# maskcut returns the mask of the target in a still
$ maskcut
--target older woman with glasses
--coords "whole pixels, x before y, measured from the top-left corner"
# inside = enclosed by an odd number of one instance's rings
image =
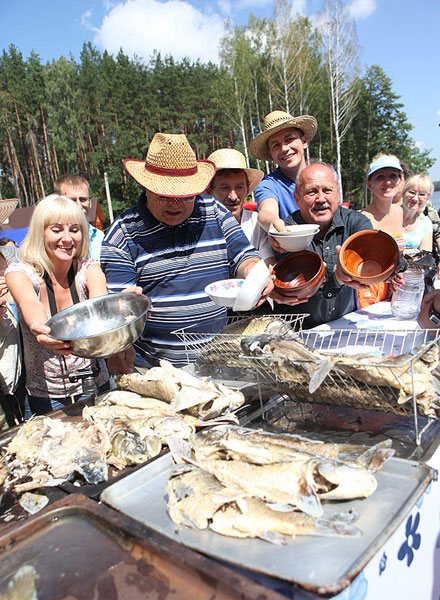
[[[432,182],[427,174],[416,174],[408,179],[405,183],[403,190],[403,236],[406,247],[406,253],[413,253],[418,250],[424,250],[432,252],[433,248],[433,227],[431,219],[424,214],[424,210],[433,192],[434,187]]]

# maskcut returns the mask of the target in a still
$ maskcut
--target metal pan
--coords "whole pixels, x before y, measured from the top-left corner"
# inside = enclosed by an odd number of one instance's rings
[[[294,583],[319,595],[335,594],[347,587],[401,523],[419,498],[433,477],[434,471],[424,463],[391,458],[377,474],[378,487],[373,496],[362,500],[327,503],[324,507],[324,515],[353,509],[361,515],[356,524],[364,534],[358,538],[294,537],[286,546],[271,545],[259,539],[238,539],[225,537],[208,530],[196,530],[176,525],[169,517],[167,511],[166,484],[174,465],[170,454],[166,454],[106,489],[101,496],[101,500],[116,509],[172,539],[176,539],[186,546],[243,568]]]
[[[19,568],[30,564],[36,571],[35,585],[38,600],[90,599],[121,600],[161,599],[166,600],[209,600],[213,598],[221,600],[283,600],[279,594],[272,592],[219,564],[187,549],[116,512],[77,493],[53,505],[6,534],[0,535],[0,594],[6,598],[8,585]]]

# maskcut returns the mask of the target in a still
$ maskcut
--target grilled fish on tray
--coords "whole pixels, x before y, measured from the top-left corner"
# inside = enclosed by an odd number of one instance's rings
[[[359,535],[359,530],[352,525],[354,514],[338,513],[332,517],[323,519],[322,501],[342,500],[366,497],[374,493],[377,483],[374,474],[394,453],[388,440],[370,448],[345,444],[331,444],[309,440],[300,436],[269,433],[231,426],[223,426],[192,435],[186,443],[170,441],[170,448],[176,460],[187,464],[180,464],[170,478],[167,486],[169,515],[174,522],[203,529],[208,527],[221,534],[239,537],[259,537],[279,544],[281,535]]]

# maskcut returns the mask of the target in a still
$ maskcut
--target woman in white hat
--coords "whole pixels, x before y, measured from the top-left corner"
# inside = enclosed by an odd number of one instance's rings
[[[106,280],[98,263],[89,257],[89,240],[86,217],[80,208],[68,198],[53,193],[36,204],[31,220],[28,233],[21,247],[21,262],[10,264],[6,272],[6,281],[16,303],[23,336],[24,358],[26,369],[26,387],[31,411],[36,414],[45,414],[81,399],[82,389],[82,378],[71,381],[70,375],[92,369],[97,372],[96,380],[101,392],[108,387],[109,376],[104,360],[94,361],[73,356],[68,343],[56,340],[50,336],[50,330],[45,324],[51,315],[89,297],[96,297],[107,293]]]
[[[367,171],[367,188],[372,192],[373,198],[371,203],[361,212],[369,218],[374,229],[381,230],[394,237],[402,253],[406,245],[403,238],[403,211],[401,206],[393,203],[393,198],[399,191],[404,175],[399,159],[395,155],[377,154],[369,165]],[[361,308],[387,299],[390,295],[390,283],[382,283],[371,286],[368,290],[358,290],[358,301]],[[398,275],[398,281],[402,281]]]

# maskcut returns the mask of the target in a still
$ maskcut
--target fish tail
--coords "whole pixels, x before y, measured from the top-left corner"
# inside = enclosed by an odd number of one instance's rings
[[[312,372],[310,378],[309,387],[309,391],[312,395],[316,391],[333,368],[340,358],[337,357],[331,357],[320,360],[317,367],[309,368],[307,369]]]
[[[392,444],[391,440],[385,440],[368,449],[362,454],[359,457],[356,462],[360,466],[374,472],[378,471],[387,460],[393,456],[395,452],[390,445]]]
[[[345,513],[337,513],[317,519],[315,523],[315,530],[311,535],[316,535],[330,537],[359,537],[362,533],[362,531],[352,523],[358,519],[359,515],[352,511]]]

